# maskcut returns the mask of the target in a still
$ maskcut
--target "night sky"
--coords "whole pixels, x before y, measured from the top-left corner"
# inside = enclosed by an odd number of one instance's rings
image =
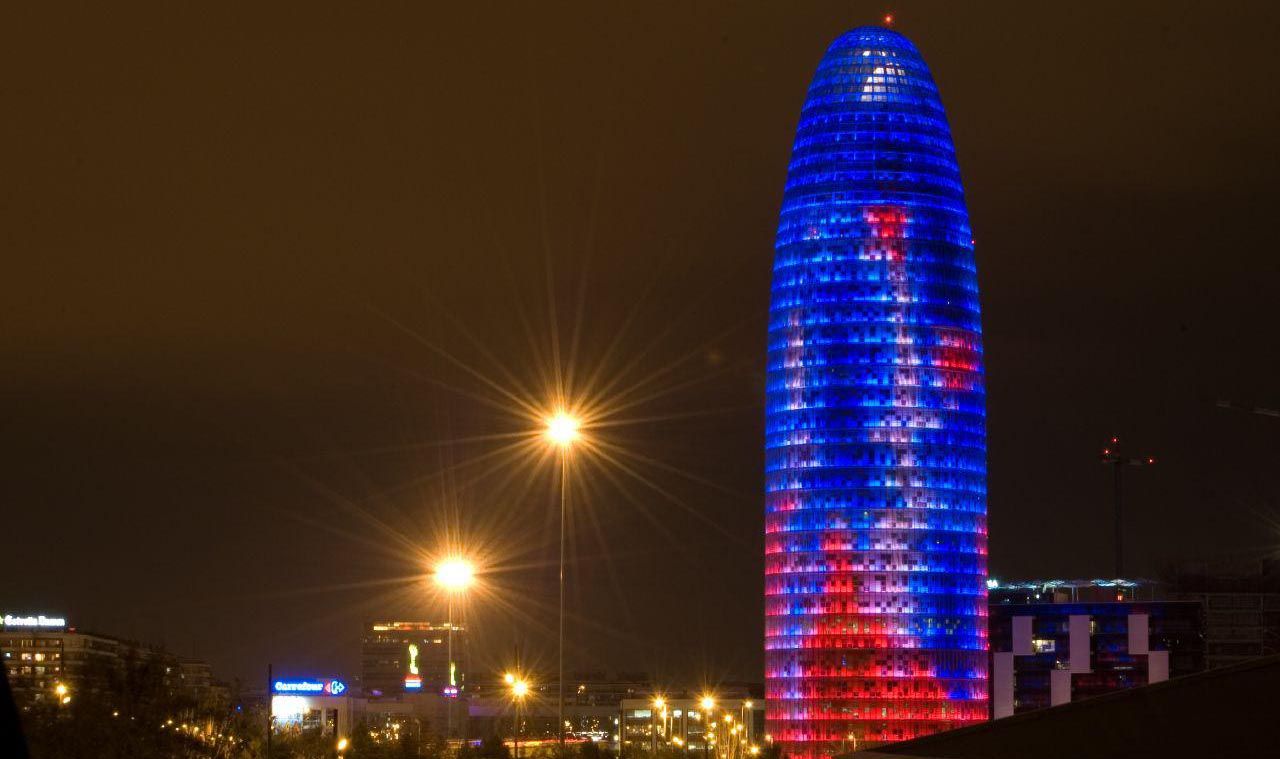
[[[64,612],[80,627],[154,642],[210,660],[221,677],[261,678],[268,660],[286,672],[355,675],[363,620],[444,614],[420,578],[451,525],[486,558],[485,590],[466,610],[479,670],[503,667],[515,646],[550,667],[555,616],[555,463],[502,452],[530,423],[513,399],[544,405],[559,362],[579,392],[608,408],[607,425],[590,431],[611,454],[575,462],[570,576],[571,669],[644,670],[671,684],[761,679],[762,422],[765,331],[774,232],[794,127],[812,71],[831,39],[886,12],[882,3],[466,4],[401,16],[347,4],[341,11],[214,7],[9,11],[3,46],[0,194],[3,502],[0,610]],[[991,573],[1002,578],[1102,576],[1111,572],[1110,479],[1097,454],[1112,433],[1160,462],[1128,479],[1130,574],[1154,575],[1171,562],[1262,557],[1280,545],[1280,419],[1217,408],[1217,399],[1280,408],[1277,238],[1280,10],[1268,3],[897,3],[890,8],[929,62],[949,112],[977,241],[988,369]]]

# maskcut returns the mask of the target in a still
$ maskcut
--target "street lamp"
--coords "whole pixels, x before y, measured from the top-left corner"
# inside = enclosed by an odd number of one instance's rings
[[[336,746],[336,750],[340,759],[348,747],[349,743],[348,739],[344,737],[338,740]]]
[[[651,751],[656,754],[658,746],[658,740],[659,728],[655,723],[660,714],[661,716],[661,731],[665,739],[666,729],[666,718],[665,699],[661,696],[656,696],[652,702],[653,708],[651,712]]]
[[[570,445],[580,437],[579,429],[580,423],[576,418],[562,411],[557,413],[547,420],[546,433],[547,438],[558,447],[564,448]]]
[[[529,685],[527,681],[513,673],[508,672],[504,676],[504,680],[507,684],[515,706],[514,752],[514,759],[519,759],[520,751],[520,737],[523,729],[522,720],[522,709],[524,701],[529,692]]]
[[[474,565],[465,559],[454,557],[443,560],[436,565],[434,573],[434,579],[439,586],[448,592],[459,592],[464,591],[474,583]]]
[[[446,737],[450,740],[453,736],[453,721],[454,701],[457,697],[455,677],[455,664],[453,658],[453,645],[454,621],[453,617],[454,597],[463,593],[475,583],[475,566],[468,560],[458,557],[450,557],[438,563],[435,568],[434,579],[437,585],[446,593],[448,613],[447,650],[447,684],[452,690],[443,695],[452,700],[446,701],[447,731]]]
[[[562,753],[565,745],[564,694],[565,675],[564,666],[565,595],[566,519],[568,504],[568,478],[570,449],[580,436],[580,421],[562,410],[546,420],[545,435],[548,441],[558,449],[560,461],[560,548],[559,575],[559,617],[558,658],[559,662],[558,703],[559,745]]]

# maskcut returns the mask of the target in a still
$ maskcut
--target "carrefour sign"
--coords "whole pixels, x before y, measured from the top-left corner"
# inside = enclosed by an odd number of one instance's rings
[[[323,696],[337,696],[346,691],[348,686],[342,681],[337,679],[292,679],[288,680],[275,680],[272,685],[272,692],[279,694],[299,694]]]
[[[26,615],[14,615],[5,613],[2,618],[4,628],[51,628],[62,629],[66,627],[66,619],[62,617],[47,616],[42,614]]]

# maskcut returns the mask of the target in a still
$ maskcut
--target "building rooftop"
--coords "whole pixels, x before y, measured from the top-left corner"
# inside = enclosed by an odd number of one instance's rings
[[[1151,586],[1157,584],[1153,581],[1144,579],[1055,579],[1012,581],[1003,582],[991,577],[987,583],[988,590],[1043,590],[1060,589],[1111,588],[1134,588]]]

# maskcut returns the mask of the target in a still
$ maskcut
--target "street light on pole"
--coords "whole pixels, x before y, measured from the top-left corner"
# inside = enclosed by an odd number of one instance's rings
[[[651,729],[651,751],[656,755],[658,748],[658,736],[660,728],[658,726],[657,719],[661,714],[661,730],[665,739],[666,727],[666,704],[665,699],[661,696],[656,696],[652,703],[650,731]]]
[[[455,665],[453,657],[453,645],[454,621],[453,617],[454,597],[463,593],[475,583],[474,565],[468,560],[458,557],[450,557],[438,563],[435,568],[434,575],[435,583],[446,593],[448,610],[447,653],[447,678],[448,688],[456,689],[455,675]],[[453,721],[454,701],[458,695],[455,689],[443,694],[449,699],[446,703],[447,729],[446,738],[450,740],[453,736]]]
[[[562,752],[565,746],[564,693],[565,680],[564,663],[565,601],[566,519],[568,504],[568,486],[569,458],[571,447],[580,437],[580,421],[564,411],[559,411],[546,421],[545,437],[559,450],[560,470],[560,539],[559,580],[558,689],[558,722],[559,746]]]
[[[523,729],[522,720],[522,708],[529,691],[529,684],[524,678],[513,673],[504,674],[504,680],[507,684],[515,706],[515,728],[513,737],[514,743],[514,759],[520,759],[520,737]]]
[[[714,716],[715,698],[708,694],[700,698],[699,705],[704,713],[703,728],[704,759],[708,759],[710,752],[710,748],[716,723]]]

